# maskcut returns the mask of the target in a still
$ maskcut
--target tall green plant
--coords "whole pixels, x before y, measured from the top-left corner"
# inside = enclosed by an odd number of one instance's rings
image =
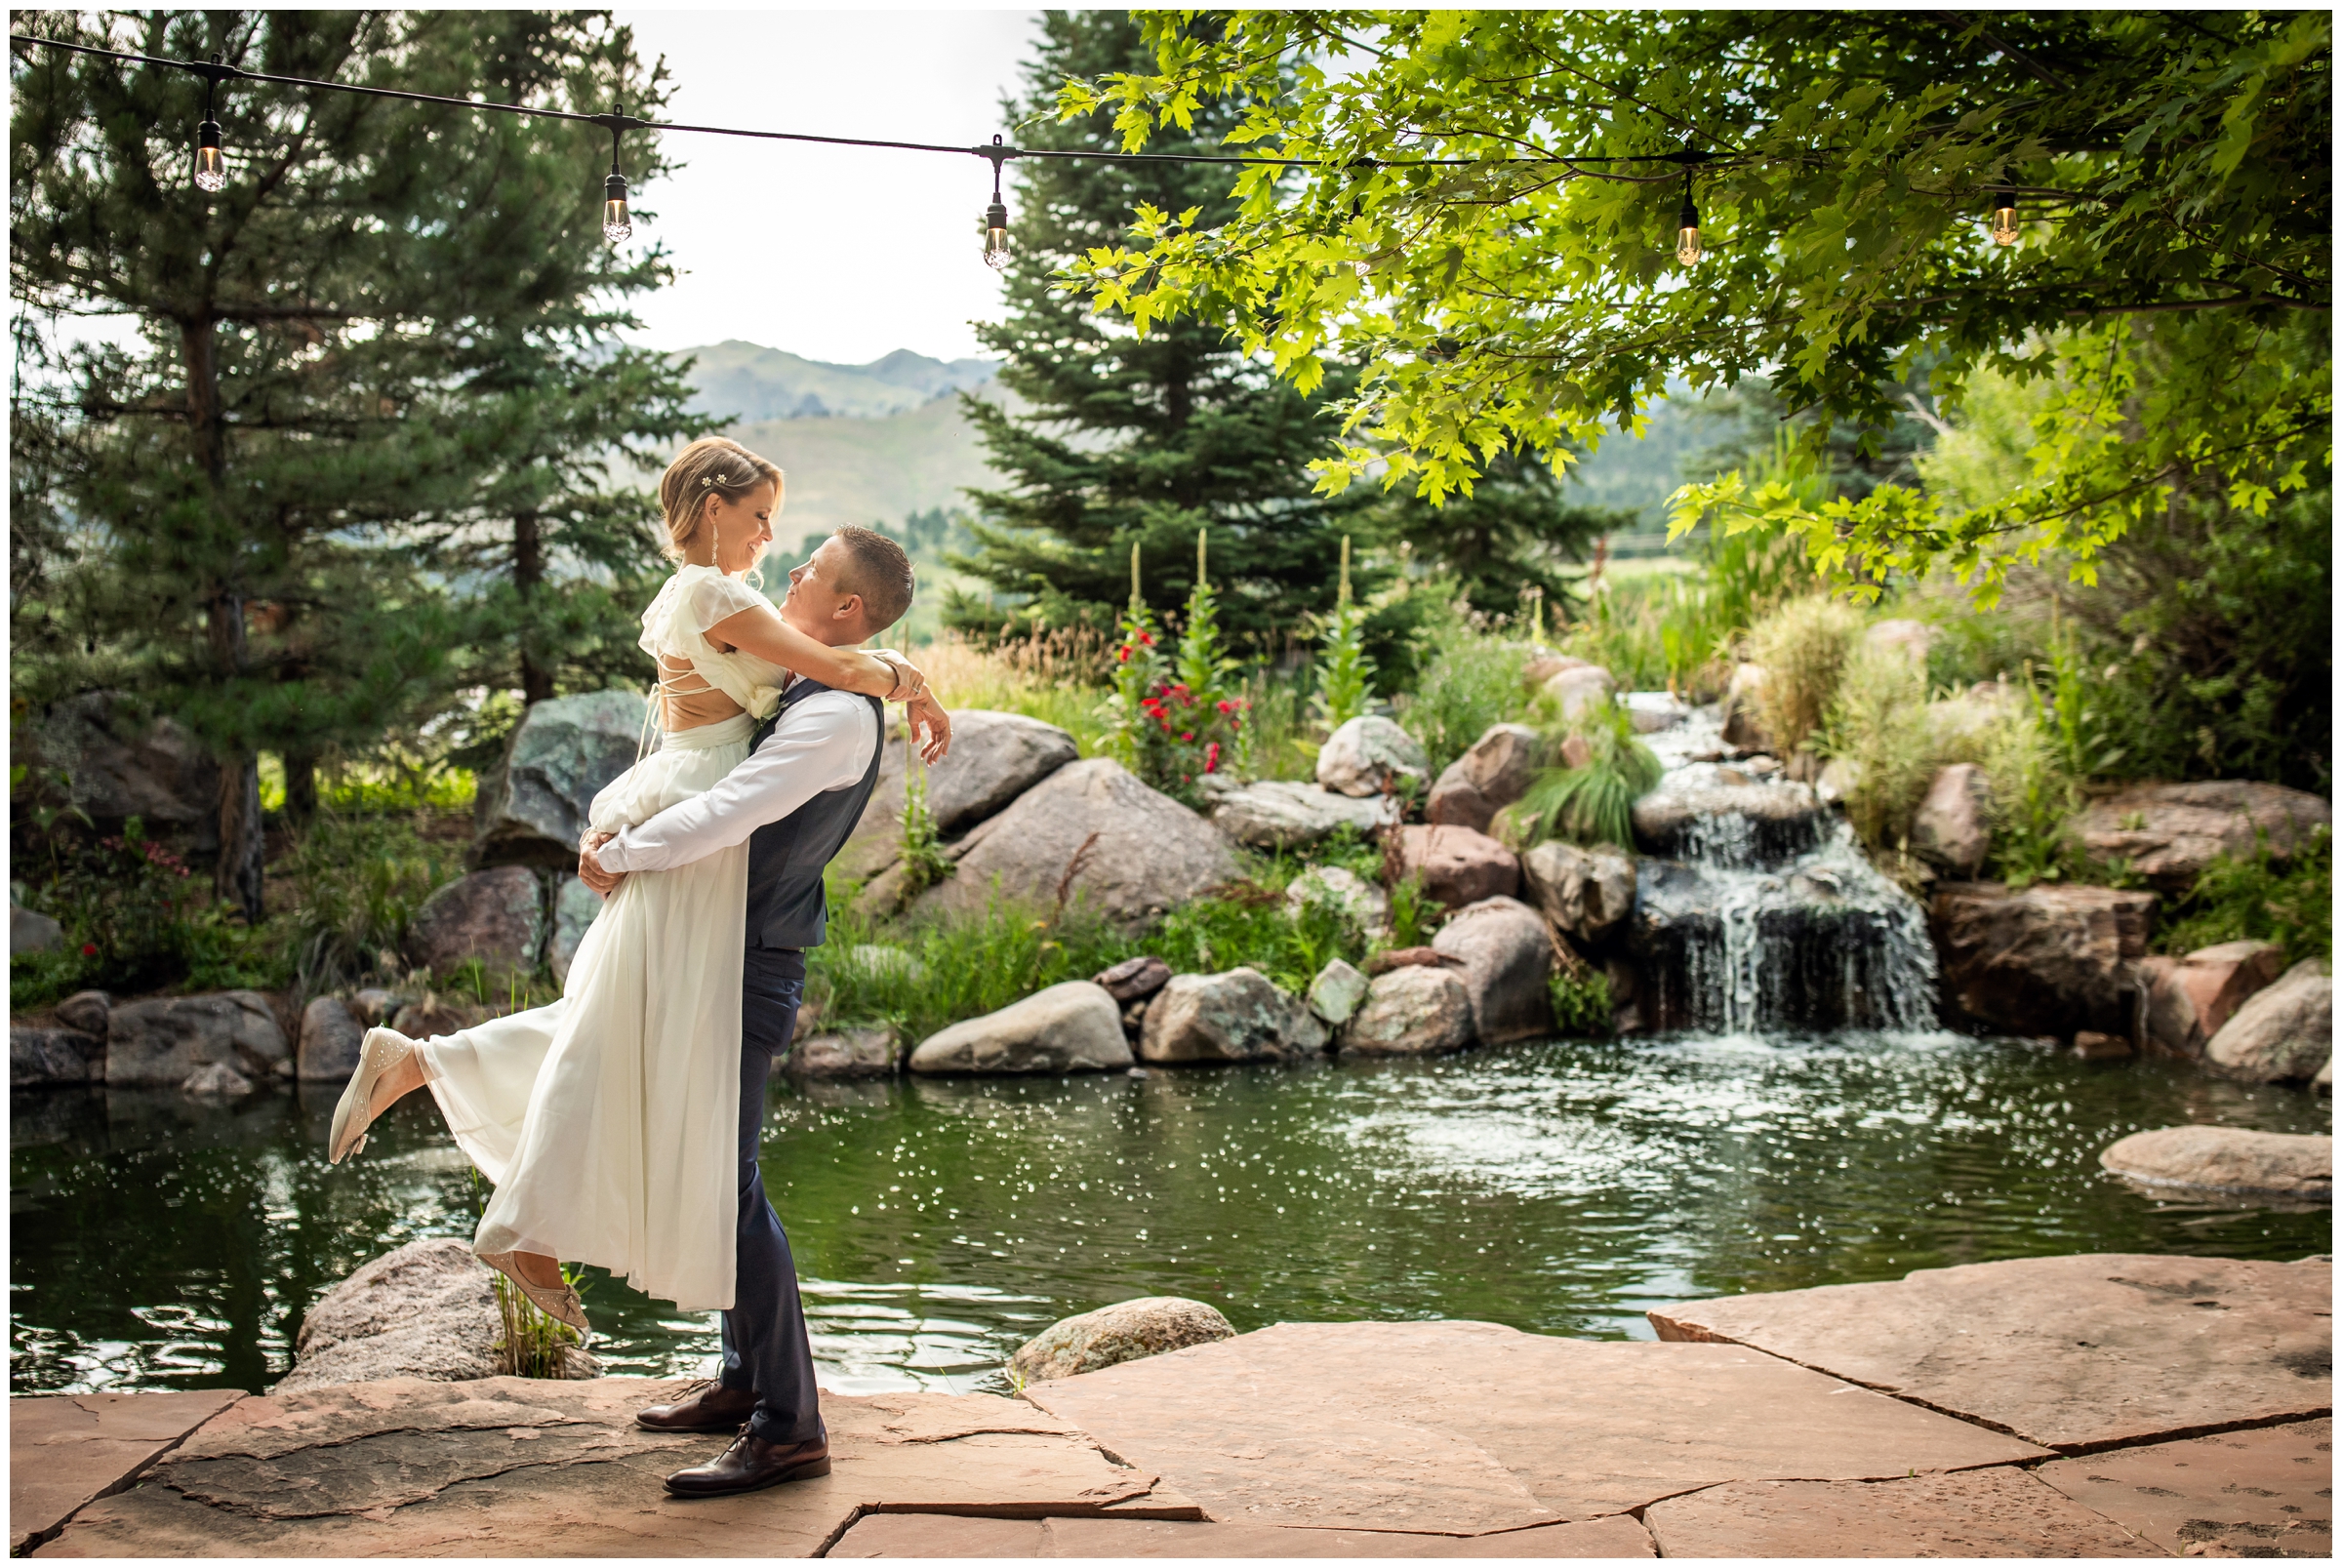
[[[1367,615],[1353,597],[1351,575],[1352,539],[1346,534],[1341,542],[1340,574],[1336,604],[1322,642],[1315,673],[1315,715],[1328,732],[1364,713],[1375,666],[1365,652],[1363,632]]]
[[[1530,844],[1555,836],[1585,845],[1610,843],[1634,849],[1632,811],[1635,802],[1656,785],[1664,770],[1655,754],[1635,737],[1630,711],[1613,703],[1586,710],[1563,726],[1566,738],[1583,743],[1586,760],[1576,766],[1550,768],[1541,772],[1513,812],[1521,843]]]
[[[1142,778],[1158,783],[1165,774],[1163,738],[1169,728],[1167,720],[1154,710],[1158,692],[1165,684],[1165,661],[1160,642],[1160,626],[1143,599],[1141,546],[1134,541],[1130,549],[1130,598],[1119,623],[1110,692],[1101,709],[1108,721],[1105,752]]]

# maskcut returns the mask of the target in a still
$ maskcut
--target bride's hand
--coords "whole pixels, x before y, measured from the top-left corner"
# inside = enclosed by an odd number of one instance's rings
[[[922,689],[904,704],[907,728],[915,737],[923,727],[926,737],[921,745],[921,756],[930,766],[948,755],[950,740],[950,722],[949,714],[931,693]]]
[[[626,877],[624,872],[614,873],[603,869],[593,852],[616,835],[605,831],[589,833],[581,849],[578,873],[581,880],[600,896],[608,897]]]

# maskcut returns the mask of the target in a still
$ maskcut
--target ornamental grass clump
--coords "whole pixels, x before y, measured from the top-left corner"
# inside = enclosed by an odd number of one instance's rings
[[[1657,784],[1664,769],[1655,754],[1636,738],[1629,710],[1611,703],[1586,710],[1566,725],[1566,737],[1583,741],[1587,759],[1580,766],[1549,768],[1540,773],[1512,812],[1519,843],[1532,844],[1555,836],[1580,845],[1610,843],[1634,850],[1632,809],[1635,801]]]
[[[1826,718],[1864,623],[1859,611],[1827,595],[1814,595],[1789,601],[1756,623],[1748,633],[1748,657],[1767,672],[1757,698],[1759,715],[1767,736],[1785,759],[1803,747]]]
[[[1842,802],[1848,819],[1871,855],[1882,864],[1907,862],[1913,822],[1945,756],[1928,716],[1925,668],[1898,648],[1862,649],[1846,665],[1822,726],[1809,741],[1815,754],[1847,763],[1853,776]]]

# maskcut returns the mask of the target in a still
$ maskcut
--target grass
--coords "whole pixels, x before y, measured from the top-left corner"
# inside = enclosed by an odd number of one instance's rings
[[[1913,822],[1938,767],[1947,760],[1928,717],[1925,668],[1896,649],[1864,649],[1848,662],[1822,727],[1811,741],[1817,754],[1850,763],[1855,777],[1843,800],[1847,816],[1867,849],[1881,863],[1906,858]]]
[[[1588,743],[1590,755],[1584,766],[1546,769],[1536,778],[1514,810],[1514,832],[1523,845],[1557,836],[1578,844],[1613,843],[1634,852],[1632,807],[1658,783],[1663,770],[1655,754],[1635,737],[1629,710],[1614,704],[1583,714],[1568,729]]]
[[[2222,943],[2247,939],[2274,941],[2283,949],[2286,964],[2313,957],[2331,962],[2332,846],[2330,830],[2319,825],[2290,859],[2281,862],[2271,857],[2265,834],[2251,857],[2217,856],[2201,872],[2174,919],[2165,924],[2156,943],[2159,951],[2181,954]]]
[[[1433,778],[1474,744],[1493,724],[1514,720],[1524,714],[1529,701],[1520,673],[1531,653],[1529,646],[1501,632],[1481,628],[1456,617],[1428,634],[1432,649],[1415,692],[1395,704],[1399,723],[1425,746]]]
[[[1099,709],[1107,695],[1106,674],[1110,653],[1104,634],[1078,626],[1045,632],[1030,638],[1005,640],[988,649],[949,632],[912,652],[910,656],[946,705],[953,709],[977,708],[1019,713],[1061,727],[1073,736],[1083,757],[1102,754],[1107,725]]]
[[[1752,625],[1746,638],[1749,657],[1768,672],[1758,697],[1759,715],[1768,736],[1784,759],[1800,748],[1824,722],[1864,622],[1859,611],[1829,596],[1816,594],[1787,602]]]

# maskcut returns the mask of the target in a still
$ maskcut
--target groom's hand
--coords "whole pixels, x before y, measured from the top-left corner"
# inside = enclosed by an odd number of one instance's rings
[[[615,835],[608,832],[595,832],[588,835],[581,849],[578,873],[581,879],[596,893],[606,898],[624,881],[626,873],[614,873],[603,869],[593,852]]]

